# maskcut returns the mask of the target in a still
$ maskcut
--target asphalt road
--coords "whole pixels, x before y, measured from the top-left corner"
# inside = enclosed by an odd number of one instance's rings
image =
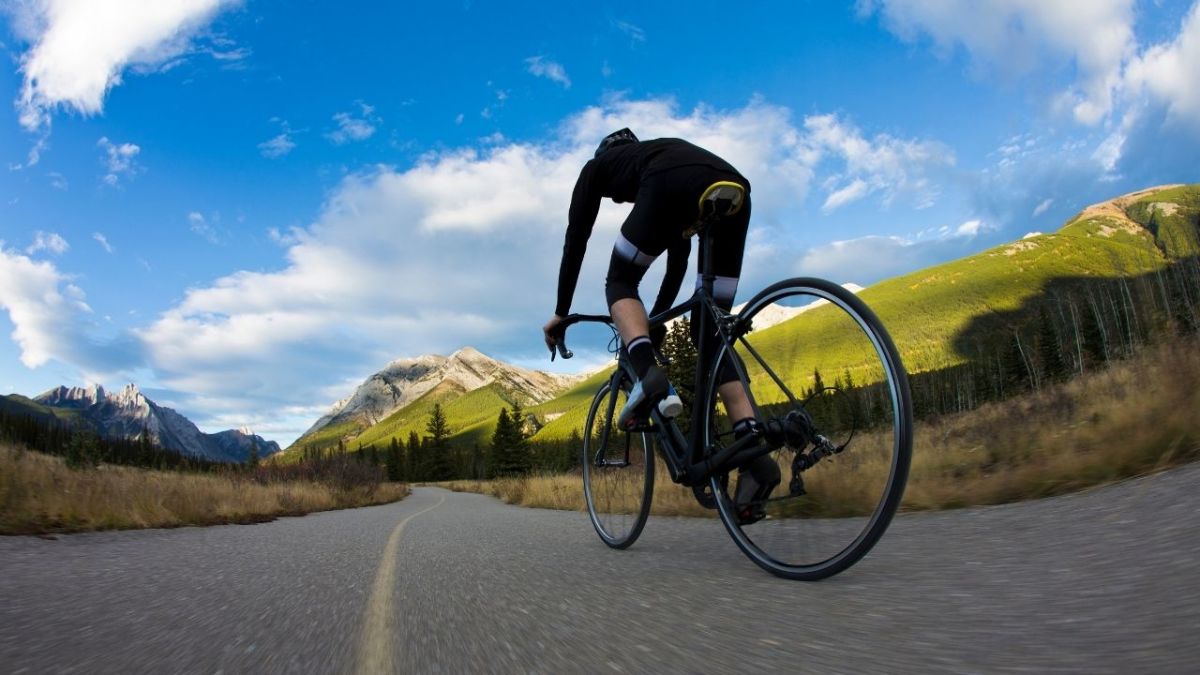
[[[1196,672],[1200,659],[1200,465],[1064,497],[1006,506],[900,516],[873,553],[847,573],[819,583],[790,582],[767,575],[741,555],[716,520],[652,519],[637,545],[621,553],[601,544],[583,514],[514,508],[482,496],[421,489],[399,504],[293,518],[257,525],[72,535],[52,540],[0,537],[0,673],[523,672],[1087,672]]]

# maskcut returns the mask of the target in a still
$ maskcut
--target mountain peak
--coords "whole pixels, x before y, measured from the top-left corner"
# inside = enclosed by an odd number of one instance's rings
[[[473,347],[469,346],[465,346],[451,354],[450,358],[479,358],[477,357],[490,358]]]

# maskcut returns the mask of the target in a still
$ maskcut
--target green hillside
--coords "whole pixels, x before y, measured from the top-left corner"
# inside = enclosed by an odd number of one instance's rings
[[[29,416],[41,422],[54,421],[72,423],[78,422],[81,418],[75,411],[64,409],[57,409],[40,404],[33,400],[18,394],[0,396],[0,413],[16,417]]]
[[[451,429],[456,432],[456,440],[463,441],[458,437],[465,428],[490,420],[493,427],[500,408],[512,406],[511,394],[498,384],[494,383],[469,392],[464,392],[461,387],[442,383],[413,402],[397,411],[354,439],[354,444],[383,446],[389,444],[392,437],[405,442],[410,432],[415,431],[420,436],[425,435],[430,412],[436,403],[440,403]]]

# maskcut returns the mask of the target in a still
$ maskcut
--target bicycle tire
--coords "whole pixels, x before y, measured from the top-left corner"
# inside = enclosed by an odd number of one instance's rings
[[[655,461],[650,436],[644,432],[629,433],[622,431],[615,422],[616,413],[620,411],[620,386],[616,392],[616,402],[610,394],[614,391],[611,382],[604,384],[596,394],[589,409],[583,437],[581,461],[583,486],[588,514],[594,528],[603,542],[612,548],[623,549],[632,545],[640,535],[647,521],[653,496]],[[626,466],[599,465],[597,460],[608,458],[612,453],[625,455]]]
[[[838,416],[842,434],[849,425],[846,462],[841,454],[828,456],[812,467],[801,469],[801,484],[811,480],[819,467],[841,472],[879,490],[877,500],[866,514],[873,496],[850,506],[836,506],[848,512],[841,516],[824,515],[817,510],[836,503],[838,496],[832,487],[819,497],[803,492],[799,496],[780,497],[766,502],[767,520],[742,525],[729,491],[721,489],[721,475],[713,476],[710,483],[718,502],[718,513],[728,532],[743,553],[766,571],[783,578],[812,581],[839,574],[863,558],[882,537],[899,506],[907,480],[912,454],[912,405],[907,376],[896,347],[877,316],[854,294],[831,282],[810,278],[794,278],[769,286],[745,304],[737,319],[752,326],[756,317],[779,316],[783,308],[801,314],[819,305],[804,305],[794,298],[809,297],[832,306],[812,313],[809,325],[836,323],[849,336],[856,325],[866,339],[858,354],[875,354],[883,380],[856,387],[849,367],[842,387],[817,390],[821,381],[816,367],[811,397],[801,404],[773,366],[770,378],[759,373],[758,384],[751,383],[757,399],[761,390],[774,386],[787,394],[786,401],[772,405],[777,410],[802,406],[812,419],[814,429],[823,422],[807,409],[821,407],[827,422]],[[714,376],[706,394],[706,448],[720,440],[716,401],[717,385]],[[772,325],[761,332],[763,349],[781,343],[776,353],[797,353],[786,328],[770,332]],[[747,373],[764,356],[744,337],[738,342],[752,359],[741,358]],[[860,415],[887,431],[863,431],[854,442]],[[786,447],[769,455],[779,460],[796,459],[796,450]],[[730,347],[722,346],[710,367],[713,374]],[[839,476],[848,493],[863,491],[860,485]],[[865,398],[888,410],[862,412]],[[888,463],[886,478],[882,477],[881,465]],[[844,420],[843,410],[850,410],[850,422]],[[796,301],[796,307],[784,307],[782,303]],[[825,399],[827,389],[834,389],[835,394]],[[814,545],[819,534],[823,544]],[[794,462],[789,468],[796,474]]]

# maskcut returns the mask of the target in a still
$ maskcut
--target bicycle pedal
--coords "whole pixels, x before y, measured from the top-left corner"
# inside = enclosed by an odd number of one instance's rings
[[[695,496],[699,504],[706,509],[714,510],[718,508],[716,496],[712,494],[710,486],[706,485],[699,485],[692,488]]]

